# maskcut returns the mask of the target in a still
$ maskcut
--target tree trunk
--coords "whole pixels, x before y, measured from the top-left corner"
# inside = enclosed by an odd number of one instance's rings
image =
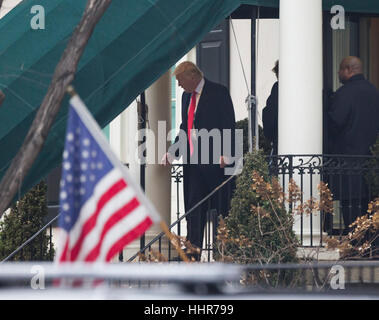
[[[61,102],[66,92],[67,86],[73,81],[77,68],[78,63],[85,49],[87,43],[96,25],[110,4],[112,0],[88,0],[82,19],[76,28],[55,70],[51,83],[26,137],[19,151],[15,157],[0,183],[0,218],[10,204],[20,187],[24,178],[28,172],[42,148],[49,131],[60,108]]]

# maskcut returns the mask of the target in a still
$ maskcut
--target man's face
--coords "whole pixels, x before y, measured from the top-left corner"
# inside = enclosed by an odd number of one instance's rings
[[[195,78],[191,76],[184,73],[182,73],[175,76],[178,82],[178,85],[183,88],[185,92],[191,93],[196,89],[197,85]]]
[[[344,84],[346,81],[350,79],[351,75],[351,73],[348,67],[346,67],[343,63],[342,65],[341,63],[340,68],[338,73],[340,82]]]

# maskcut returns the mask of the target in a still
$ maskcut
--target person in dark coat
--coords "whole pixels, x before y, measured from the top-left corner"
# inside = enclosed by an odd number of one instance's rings
[[[370,155],[370,148],[375,142],[379,132],[379,93],[375,86],[366,80],[362,72],[362,63],[360,59],[356,57],[350,56],[342,60],[339,71],[339,79],[344,85],[335,92],[331,106],[328,112],[329,136],[331,140],[330,153],[338,155],[358,155],[365,156]],[[335,181],[334,185],[330,186],[336,198],[341,201],[345,228],[348,229],[350,224],[358,217],[366,213],[368,202],[368,190],[362,173],[350,171],[351,174],[344,174],[341,181]],[[345,169],[343,171],[349,173],[350,169],[356,166],[363,166],[365,159],[361,158],[347,157],[344,161]]]
[[[263,109],[262,115],[263,129],[264,136],[271,142],[272,150],[271,155],[278,155],[278,82],[277,80],[272,87],[270,95],[267,100],[266,105]],[[275,74],[278,80],[279,66],[279,62],[277,60],[275,66],[272,70]]]
[[[177,150],[174,154],[171,150],[162,158],[162,164],[171,163],[173,159],[183,157],[184,202],[186,213],[209,194],[225,180],[229,177],[225,175],[224,169],[229,163],[233,151],[234,145],[227,151],[223,149],[223,129],[229,129],[232,135],[235,129],[235,115],[232,100],[226,87],[210,81],[204,77],[202,73],[196,65],[187,61],[178,65],[174,72],[179,85],[185,90],[182,96],[182,122],[180,126],[181,133],[186,133],[185,148]],[[203,205],[202,204],[187,217],[187,239],[194,245],[200,248],[202,247],[204,227],[206,223],[207,200]],[[215,129],[220,133],[221,141],[218,152],[214,147],[212,138],[208,141],[201,141],[202,135],[196,136],[196,130],[206,129],[209,133]],[[222,215],[226,216],[227,187],[220,190],[222,195],[212,199],[212,208],[220,209]],[[181,142],[178,134],[174,145]],[[193,104],[193,116],[190,115]],[[202,152],[208,153],[204,158]],[[232,137],[231,141],[232,145],[234,141]],[[210,145],[202,145],[208,142]]]

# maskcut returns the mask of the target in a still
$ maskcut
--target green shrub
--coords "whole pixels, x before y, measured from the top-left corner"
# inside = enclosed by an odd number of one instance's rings
[[[4,259],[43,227],[44,218],[47,216],[46,186],[45,182],[41,182],[27,193],[24,197],[12,206],[10,212],[4,215],[4,219],[0,223],[0,260]],[[36,261],[51,260],[54,255],[54,250],[49,248],[49,238],[44,231],[30,243],[10,259],[10,261]]]
[[[297,254],[298,241],[293,230],[293,216],[285,209],[284,194],[277,179],[269,177],[267,162],[262,152],[247,153],[244,159],[244,165],[242,173],[238,176],[229,214],[225,219],[220,221],[216,245],[218,249],[216,260],[244,264],[257,264],[261,265],[298,262]],[[294,285],[296,281],[296,274],[292,271],[282,271],[260,272],[250,272],[243,281],[250,283],[272,286],[287,286]]]

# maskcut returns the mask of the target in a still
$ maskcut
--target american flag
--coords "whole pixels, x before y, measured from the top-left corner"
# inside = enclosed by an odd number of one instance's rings
[[[109,145],[100,128],[79,97],[76,95],[71,98],[63,158],[60,197],[60,205],[61,213],[59,221],[61,232],[57,255],[57,262],[71,262],[75,261],[94,262],[108,262],[129,243],[143,234],[152,224],[160,221],[160,217],[141,190],[130,177],[126,169],[111,150]]]

